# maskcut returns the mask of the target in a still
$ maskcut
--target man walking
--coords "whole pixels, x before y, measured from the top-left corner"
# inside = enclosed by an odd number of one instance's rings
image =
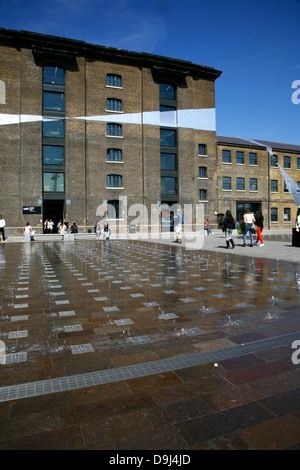
[[[0,217],[0,237],[1,239],[1,235],[2,233],[3,242],[5,242],[6,241],[4,228],[5,226],[5,221],[2,216],[1,214]]]

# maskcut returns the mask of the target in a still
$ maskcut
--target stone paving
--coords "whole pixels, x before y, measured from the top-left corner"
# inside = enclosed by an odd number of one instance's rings
[[[300,449],[300,368],[292,341],[300,337],[300,276],[299,249],[292,247],[289,238],[266,239],[264,247],[242,247],[239,239],[234,250],[226,250],[224,236],[218,234],[205,239],[204,249],[192,251],[170,241],[164,243],[128,240],[25,243],[1,243],[0,250],[1,302],[0,311],[0,340],[5,347],[5,357],[0,366],[0,449],[137,450],[178,450],[185,451],[215,449]]]

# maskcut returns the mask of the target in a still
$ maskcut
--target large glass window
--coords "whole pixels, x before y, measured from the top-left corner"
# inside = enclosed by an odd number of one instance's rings
[[[64,111],[64,93],[52,92],[44,91],[43,94],[43,108],[44,110],[53,111]]]
[[[56,172],[51,173],[46,172],[44,173],[43,174],[43,191],[46,192],[64,192],[64,173],[60,173]]]
[[[162,153],[160,154],[161,160],[161,170],[176,170],[177,168],[177,161],[176,154],[170,153]]]
[[[122,176],[118,175],[110,174],[111,175],[107,175],[107,187],[115,187],[119,188],[122,187]]]
[[[159,88],[160,98],[171,100],[175,100],[176,98],[175,87],[169,84],[164,83],[160,83]]]
[[[60,146],[57,146],[43,145],[43,164],[46,165],[64,165],[64,147]]]
[[[175,147],[176,145],[176,130],[170,129],[162,129],[161,127],[160,132],[160,145],[162,146],[166,146]]]
[[[176,108],[172,106],[170,106],[160,105],[160,121],[168,125],[177,123],[176,122]]]
[[[64,85],[64,70],[60,68],[56,67],[48,66],[44,66],[43,69],[43,81],[44,83],[48,83],[60,85]]]
[[[47,120],[43,122],[43,137],[48,137],[63,138],[64,136],[64,120]]]
[[[168,177],[162,176],[161,179],[161,193],[164,194],[176,194],[177,188],[177,178],[173,177]]]

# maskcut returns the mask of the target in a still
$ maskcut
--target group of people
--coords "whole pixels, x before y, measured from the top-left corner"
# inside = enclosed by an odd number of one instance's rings
[[[95,225],[94,227],[94,231],[96,235],[96,237],[99,241],[101,239],[102,233],[101,224],[99,220]],[[110,237],[111,232],[109,226],[107,222],[105,222],[103,227],[103,231],[105,239],[109,239]]]
[[[257,211],[254,215],[248,208],[244,214],[238,225],[237,231],[243,235],[243,242],[242,247],[246,247],[246,237],[248,232],[250,236],[250,247],[253,247],[253,233],[257,234],[256,244],[260,243],[260,247],[264,247],[264,242],[262,236],[264,218],[261,212]],[[232,236],[233,230],[235,229],[236,223],[232,215],[230,210],[227,210],[223,221],[221,225],[226,237],[226,245],[227,249],[229,248],[231,243],[232,250],[235,246]]]

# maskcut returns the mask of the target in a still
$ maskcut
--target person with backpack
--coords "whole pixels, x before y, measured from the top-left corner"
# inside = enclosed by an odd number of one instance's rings
[[[226,248],[229,249],[231,243],[233,250],[235,246],[235,244],[232,238],[232,231],[234,230],[235,226],[235,221],[232,215],[230,210],[227,210],[223,222],[223,231],[225,231],[226,241]]]

